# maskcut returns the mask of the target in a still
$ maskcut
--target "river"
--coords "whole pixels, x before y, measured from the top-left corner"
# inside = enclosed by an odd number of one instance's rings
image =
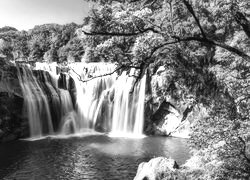
[[[33,141],[27,140],[20,140],[8,143],[0,144],[0,179],[9,180],[28,180],[35,179],[39,180],[48,179],[63,179],[110,180],[120,179],[121,180],[128,180],[133,179],[136,173],[138,165],[142,162],[147,161],[154,157],[162,156],[167,157],[171,157],[176,160],[178,164],[182,164],[190,157],[187,139],[167,137],[145,137],[140,139],[111,137],[104,134],[85,134],[85,135],[60,138],[49,137],[42,139]]]

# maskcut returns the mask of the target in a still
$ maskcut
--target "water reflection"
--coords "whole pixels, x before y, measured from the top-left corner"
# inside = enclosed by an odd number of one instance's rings
[[[177,160],[178,163],[184,163],[189,155],[186,139],[155,137],[148,137],[141,139],[111,138],[104,135],[92,135],[85,137],[73,137],[69,139],[47,139],[29,142],[25,141],[21,141],[0,145],[0,179],[44,179],[132,179],[135,175],[139,163],[146,161],[153,157],[160,156],[170,156]]]

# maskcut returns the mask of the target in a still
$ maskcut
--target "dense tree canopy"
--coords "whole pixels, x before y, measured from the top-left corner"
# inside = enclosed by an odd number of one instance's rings
[[[148,73],[149,77],[156,73],[159,66],[164,66],[167,71],[169,86],[165,87],[160,96],[164,97],[168,95],[174,96],[178,100],[194,97],[191,105],[199,107],[201,105],[206,106],[208,110],[208,116],[197,120],[194,126],[191,140],[194,149],[203,157],[204,167],[209,167],[205,175],[198,178],[213,179],[237,179],[250,178],[250,130],[250,49],[250,0],[123,0],[92,0],[95,4],[88,17],[84,19],[83,28],[79,30],[80,26],[73,23],[66,25],[49,24],[38,26],[29,31],[19,31],[11,27],[0,28],[0,54],[5,56],[10,60],[55,61],[59,62],[68,61],[80,61],[83,57],[85,61],[98,61],[113,62],[118,64],[117,70],[135,68],[137,71],[135,84],[139,81],[144,74]]]
[[[78,34],[77,35],[77,30],[80,26],[74,23],[70,24],[63,25],[53,24],[48,24],[36,26],[32,29],[28,31],[18,31],[14,28],[10,27],[4,27],[0,29],[0,53],[5,56],[10,60],[28,61],[29,60],[34,61],[59,62],[68,61],[69,58],[72,61],[81,61],[82,56],[84,52],[83,47],[83,43]]]
[[[250,158],[246,150],[250,140],[249,130],[250,126],[249,120],[250,106],[250,73],[249,69],[250,63],[250,2],[246,0],[203,0],[199,1],[193,0],[132,0],[128,1],[118,0],[94,0],[97,4],[93,9],[89,17],[85,19],[85,24],[83,28],[86,50],[85,56],[93,61],[111,61],[116,62],[124,69],[133,67],[139,70],[137,80],[149,70],[152,76],[159,65],[164,65],[169,73],[172,87],[166,87],[165,96],[169,93],[169,88],[174,89],[176,85],[182,86],[181,96],[193,95],[195,98],[194,105],[204,104],[209,108],[209,114],[207,118],[197,120],[192,137],[194,148],[205,154],[207,158],[205,162],[210,163],[213,168],[206,177],[211,179],[227,177],[232,178],[250,178]],[[213,163],[215,159],[218,163]]]

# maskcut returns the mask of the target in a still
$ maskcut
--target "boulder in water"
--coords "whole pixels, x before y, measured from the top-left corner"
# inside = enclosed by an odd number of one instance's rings
[[[174,179],[184,179],[184,177],[178,170],[179,166],[176,162],[175,160],[168,158],[162,157],[158,157],[153,159],[146,163],[144,162],[139,165],[136,176],[135,176],[134,180],[149,180]]]
[[[0,129],[0,139],[3,137],[4,133],[4,131]]]

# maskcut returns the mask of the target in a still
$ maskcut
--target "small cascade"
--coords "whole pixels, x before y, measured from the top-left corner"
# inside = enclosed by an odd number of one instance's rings
[[[77,128],[76,121],[76,114],[75,114],[71,98],[69,91],[62,89],[60,89],[61,108],[61,114],[62,120],[60,124],[61,133],[64,134],[68,134],[71,132],[75,132]]]
[[[61,105],[61,115],[62,117],[66,115],[68,113],[72,111],[73,111],[73,106],[70,94],[69,95],[69,91],[62,89],[60,89],[60,93]]]
[[[123,72],[119,75],[115,72],[116,65],[107,63],[76,63],[70,64],[66,67],[57,67],[56,64],[49,64],[37,63],[35,67],[35,76],[31,68],[25,67],[19,68],[19,78],[25,98],[25,109],[28,115],[30,125],[31,137],[37,137],[47,135],[52,135],[61,134],[65,135],[93,131],[99,131],[109,133],[115,136],[132,136],[137,137],[143,134],[144,116],[144,108],[145,92],[146,76],[143,77],[141,81],[136,84],[133,76],[137,73],[133,68],[128,72]]]
[[[80,65],[78,65],[76,69],[74,66],[70,68],[73,69],[70,73],[72,77],[74,80],[76,88],[76,109],[80,123],[80,129],[94,129],[95,127],[95,116],[102,93],[107,89],[111,88],[111,87],[115,80],[116,76],[117,75],[105,76],[99,78],[91,79],[91,78],[103,75],[104,74],[109,73],[114,70],[115,66],[111,64],[105,64],[101,65],[93,64],[83,64],[82,68],[79,69]]]
[[[72,111],[68,113],[63,117],[62,122],[63,122],[62,125],[60,134],[66,135],[71,134],[77,133],[79,130],[76,119],[77,119],[77,114],[73,111]]]
[[[24,110],[27,114],[29,122],[30,128],[30,133],[31,137],[39,138],[40,137],[46,134],[53,134],[54,132],[50,110],[48,100],[42,89],[39,84],[31,69],[27,67],[24,66],[20,68],[18,66],[18,76],[24,97]]]
[[[141,82],[135,85],[134,90],[132,95],[130,94],[131,92],[132,87],[133,89],[135,79],[132,77],[127,75],[125,71],[122,74],[117,80],[114,86],[114,103],[112,121],[112,129],[111,131],[114,136],[122,136],[128,134],[138,135],[142,135],[143,131],[144,119],[144,106],[145,92],[146,76],[144,76]],[[132,74],[134,73],[133,71]]]
[[[136,90],[138,93],[138,99],[137,103],[136,108],[135,108],[137,112],[136,113],[136,118],[133,130],[133,134],[135,134],[139,135],[143,134],[144,120],[144,112],[145,98],[146,82],[146,76],[145,74],[140,82],[140,84],[135,88],[137,88]]]
[[[50,63],[51,64],[37,62],[35,65],[35,68],[33,69],[38,70],[42,70],[48,72],[49,72],[50,76],[51,76],[51,80],[53,84],[53,86],[57,87],[58,83],[58,79],[60,75],[59,76],[58,70],[59,72],[58,67],[58,66],[56,62]]]

